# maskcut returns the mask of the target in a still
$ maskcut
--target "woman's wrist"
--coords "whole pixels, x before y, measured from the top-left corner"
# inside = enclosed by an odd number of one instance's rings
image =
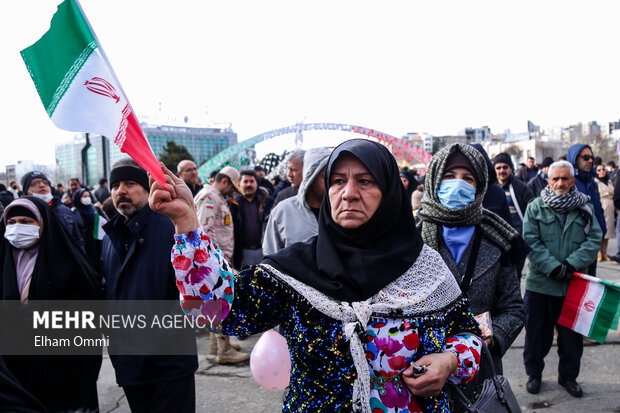
[[[442,354],[446,355],[446,357],[449,361],[450,374],[451,374],[455,371],[458,366],[458,352],[454,350],[450,349],[446,350]]]
[[[199,222],[195,213],[188,213],[178,218],[173,221],[175,226],[175,230],[176,234],[182,234],[193,231],[200,227]]]

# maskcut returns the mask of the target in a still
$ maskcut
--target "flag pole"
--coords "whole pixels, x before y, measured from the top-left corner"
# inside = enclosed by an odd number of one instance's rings
[[[124,98],[134,114],[133,108],[126,94],[125,93],[121,83],[116,75],[114,69],[109,60],[99,39],[81,5],[79,0],[68,0],[74,2],[78,8],[81,14],[96,42],[103,59],[111,73]],[[149,146],[150,149],[150,143]]]
[[[132,114],[137,117],[129,100],[128,97],[124,91],[122,84],[119,80],[108,58],[100,41],[80,3],[79,0],[67,0],[74,2],[81,14],[98,46],[99,51],[111,74],[116,84],[119,88],[121,93],[130,109]],[[154,160],[157,161],[153,151],[139,122],[136,122],[152,155]],[[159,182],[162,187],[166,190],[165,183],[165,179],[162,172],[161,177],[153,176],[154,179]]]

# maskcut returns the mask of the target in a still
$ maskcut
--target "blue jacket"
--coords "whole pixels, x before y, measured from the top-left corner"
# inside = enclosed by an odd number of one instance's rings
[[[73,237],[82,250],[84,250],[84,241],[80,232],[78,224],[72,211],[66,206],[61,202],[59,198],[53,198],[50,204],[52,210],[63,226],[67,230],[67,234]]]
[[[607,231],[604,214],[600,200],[598,186],[594,180],[595,176],[592,171],[588,174],[583,173],[577,169],[576,159],[580,151],[587,147],[591,149],[589,145],[583,144],[575,144],[568,149],[567,160],[574,166],[576,186],[579,191],[590,196],[590,201],[594,208],[594,212],[603,234],[606,234]]]
[[[179,294],[176,285],[175,273],[170,261],[170,254],[174,241],[174,226],[168,218],[156,213],[147,205],[127,222],[121,214],[103,226],[107,235],[103,238],[101,259],[105,283],[105,299],[110,300],[178,300]],[[136,385],[169,381],[192,375],[198,367],[196,355],[160,356],[117,356],[110,357],[115,369],[117,382],[121,386]]]

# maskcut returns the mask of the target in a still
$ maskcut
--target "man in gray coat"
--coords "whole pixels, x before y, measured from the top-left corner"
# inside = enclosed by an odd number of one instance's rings
[[[305,152],[303,163],[303,178],[296,196],[284,200],[275,206],[271,212],[265,231],[263,242],[263,255],[273,254],[286,247],[296,242],[305,241],[318,234],[317,216],[325,192],[324,179],[325,168],[331,151],[324,147],[310,149]]]

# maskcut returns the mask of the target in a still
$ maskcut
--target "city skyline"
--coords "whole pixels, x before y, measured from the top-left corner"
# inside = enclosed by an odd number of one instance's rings
[[[513,4],[499,4],[488,1],[468,3],[414,4],[400,1],[378,6],[370,2],[315,2],[309,5],[278,1],[229,3],[185,1],[128,2],[84,0],[80,1],[137,114],[152,116],[162,112],[193,123],[231,123],[240,140],[296,122],[328,122],[358,124],[397,136],[411,132],[452,135],[465,128],[488,125],[494,133],[526,131],[528,119],[543,129],[597,120],[605,131],[607,122],[620,119],[619,89],[614,72],[617,63],[614,26],[620,5],[610,1],[587,3],[526,1]],[[5,133],[5,150],[0,151],[0,170],[18,160],[31,159],[40,164],[54,163],[54,145],[71,140],[74,134],[56,129],[47,116],[19,54],[45,32],[60,0],[40,0],[31,2],[10,2],[1,18],[3,64],[0,68],[6,91],[0,105]]]

